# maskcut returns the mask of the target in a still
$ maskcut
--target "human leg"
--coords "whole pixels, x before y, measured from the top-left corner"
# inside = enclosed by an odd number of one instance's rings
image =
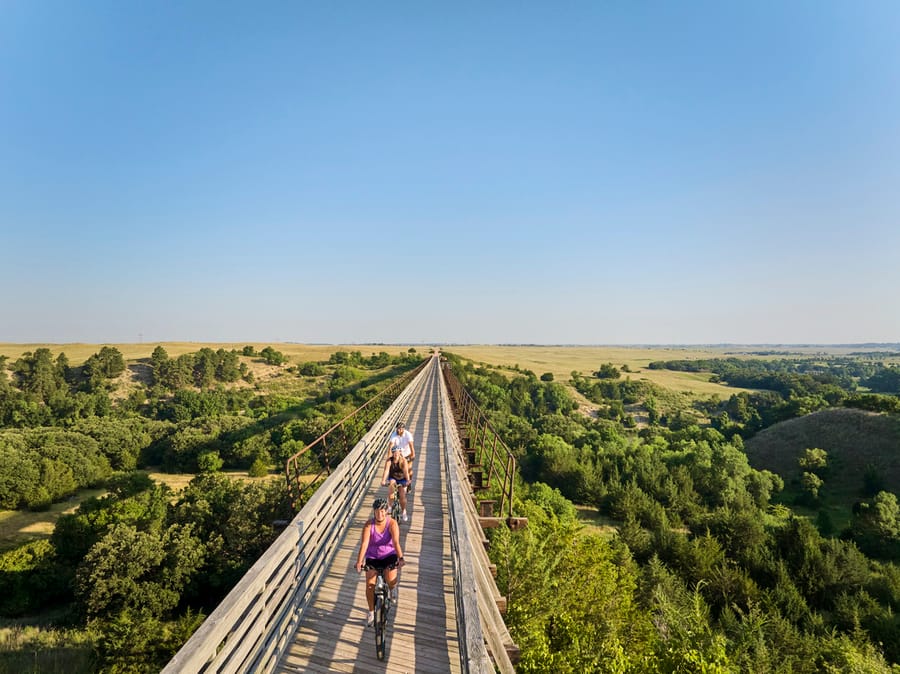
[[[374,592],[377,576],[377,572],[372,569],[367,569],[366,574],[366,596],[369,612],[373,611],[375,604],[375,597]]]
[[[398,577],[397,568],[386,568],[385,574],[385,578],[388,584],[390,590],[394,590],[398,581]]]
[[[396,480],[392,478],[389,478],[388,483],[388,510],[390,511],[391,507],[392,507],[395,494],[396,484]]]

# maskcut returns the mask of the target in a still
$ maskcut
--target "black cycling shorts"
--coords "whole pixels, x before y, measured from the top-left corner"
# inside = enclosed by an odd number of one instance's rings
[[[374,558],[365,558],[365,566],[371,567],[378,570],[382,570],[395,565],[398,563],[398,557],[396,553],[392,553],[386,557],[378,559]]]

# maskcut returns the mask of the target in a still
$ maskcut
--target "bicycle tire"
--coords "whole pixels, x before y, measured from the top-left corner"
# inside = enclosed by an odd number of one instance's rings
[[[401,523],[401,508],[399,502],[399,494],[392,505],[391,514],[391,518],[395,520],[398,524],[398,527]]]
[[[375,630],[376,655],[378,660],[383,660],[385,655],[385,621],[384,600],[382,594],[376,594],[375,601],[374,626]]]

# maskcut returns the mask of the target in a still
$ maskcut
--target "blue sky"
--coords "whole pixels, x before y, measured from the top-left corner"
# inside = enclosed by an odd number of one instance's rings
[[[387,2],[89,2],[6,0],[0,3],[0,278],[0,342],[207,341],[569,343],[837,343],[900,342],[900,2]]]

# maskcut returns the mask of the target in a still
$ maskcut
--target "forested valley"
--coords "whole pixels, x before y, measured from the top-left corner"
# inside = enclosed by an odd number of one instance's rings
[[[292,518],[283,474],[284,461],[423,359],[413,348],[397,355],[340,350],[325,360],[294,363],[272,346],[226,350],[206,348],[172,357],[159,345],[149,358],[128,364],[117,347],[104,346],[80,365],[72,366],[64,353],[40,347],[13,360],[0,355],[0,508],[8,515],[44,512],[91,489],[98,495],[84,498],[73,512],[59,516],[51,535],[30,537],[5,530],[0,549],[0,672],[130,673],[159,671]],[[196,475],[178,492],[149,472]]]
[[[450,355],[452,368],[518,458],[521,478],[515,510],[529,519],[525,530],[491,529],[491,556],[498,569],[498,586],[508,599],[507,624],[522,653],[518,672],[900,672],[900,510],[897,499],[900,466],[900,368],[882,361],[883,354],[861,354],[845,358],[736,358],[652,362],[649,368],[710,372],[717,380],[742,389],[726,399],[678,394],[628,375],[628,367],[602,362],[592,374],[572,372],[570,384],[596,406],[593,414],[584,413],[568,388],[551,374],[462,360]],[[775,446],[771,437],[801,425],[806,435]]]
[[[648,369],[706,373],[736,391],[725,398],[672,391],[609,361],[556,382],[552,374],[461,359],[449,351],[449,364],[519,460],[515,513],[529,519],[526,529],[489,529],[498,585],[508,599],[507,625],[521,650],[521,672],[900,672],[900,505],[900,371],[897,354],[862,353],[844,357],[768,356],[654,361]],[[422,359],[414,349],[395,355],[338,350],[325,359],[295,362],[273,347],[196,351],[171,357],[161,345],[147,358],[128,363],[116,347],[102,347],[79,366],[43,347],[0,362],[0,507],[7,513],[44,513],[74,498],[78,508],[60,516],[50,536],[4,535],[0,556],[0,672],[154,672],[159,670],[277,535],[290,515],[281,468],[285,460]],[[182,490],[149,474],[194,475]]]

